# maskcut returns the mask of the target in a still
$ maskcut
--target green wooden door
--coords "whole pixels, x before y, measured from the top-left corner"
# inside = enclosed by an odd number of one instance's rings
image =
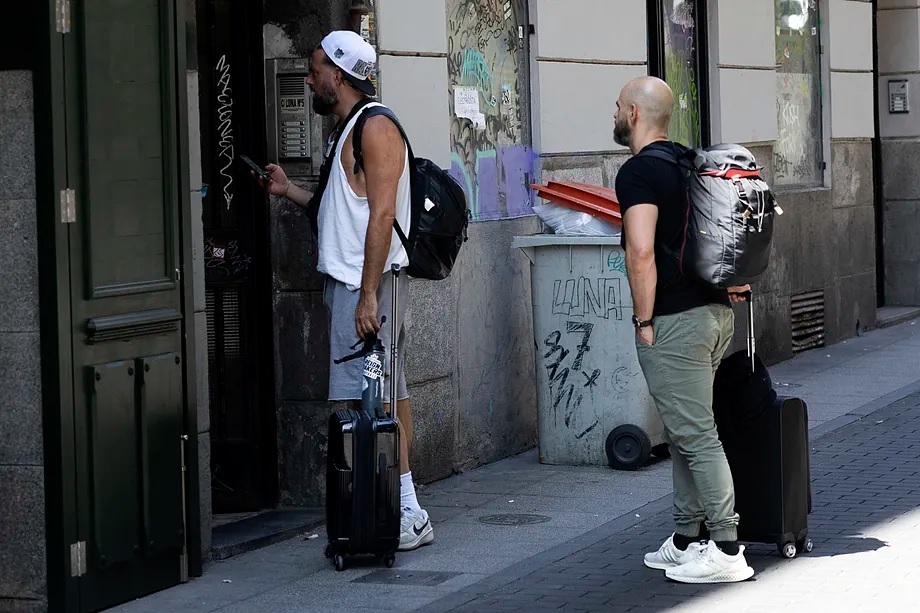
[[[85,543],[85,574],[79,577],[80,610],[93,611],[174,585],[182,579],[185,541],[182,473],[183,397],[182,304],[178,270],[179,247],[180,167],[177,110],[176,24],[174,0],[86,0],[73,3],[73,31],[65,39],[65,64],[68,148],[68,184],[75,191],[76,217],[69,227],[71,286],[77,526],[79,543]]]

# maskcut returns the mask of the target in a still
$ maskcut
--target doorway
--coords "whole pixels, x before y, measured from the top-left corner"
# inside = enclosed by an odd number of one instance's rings
[[[55,272],[67,305],[55,314],[62,322],[62,399],[51,432],[60,432],[61,492],[54,494],[63,511],[63,530],[50,536],[49,598],[54,609],[93,612],[175,585],[189,574],[188,550],[198,538],[187,520],[187,458],[196,456],[197,448],[187,435],[195,430],[186,399],[195,382],[188,381],[186,335],[195,333],[185,316],[187,311],[180,271],[183,265],[180,218],[187,202],[187,177],[181,133],[185,128],[181,111],[184,92],[178,66],[184,63],[184,51],[176,36],[183,9],[177,0],[159,0],[127,4],[119,0],[76,3],[68,17],[60,20],[52,37],[51,96],[59,104],[50,133],[54,142],[55,186],[61,187],[55,240],[60,253]]]
[[[271,345],[271,284],[266,197],[238,159],[244,154],[261,164],[266,163],[262,26],[262,2],[230,0],[197,0],[202,148],[204,248],[211,432],[211,476],[214,514],[253,512],[276,506],[277,498],[277,454]]]

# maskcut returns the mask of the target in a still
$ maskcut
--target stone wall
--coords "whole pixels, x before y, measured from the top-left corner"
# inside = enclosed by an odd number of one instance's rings
[[[0,71],[0,227],[0,338],[0,442],[0,598],[0,611],[44,611],[47,601],[44,461],[43,456],[41,366],[39,339],[39,318],[33,94],[32,73],[27,71]]]
[[[916,168],[920,147],[920,141],[915,137],[886,140],[882,142],[884,209],[884,240],[885,292],[886,306],[920,306],[920,251],[917,247],[917,237],[920,232],[920,177]]]

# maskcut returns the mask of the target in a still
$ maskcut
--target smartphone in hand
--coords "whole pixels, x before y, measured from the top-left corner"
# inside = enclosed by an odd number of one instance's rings
[[[270,179],[270,175],[265,169],[258,165],[246,155],[240,155],[239,158],[264,182],[262,183],[267,185]]]

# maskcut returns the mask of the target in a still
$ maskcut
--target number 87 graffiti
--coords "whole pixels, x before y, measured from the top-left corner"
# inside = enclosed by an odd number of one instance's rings
[[[571,335],[581,334],[581,341],[575,348],[575,356],[570,367],[562,367],[564,362],[571,352],[561,345],[562,335],[561,331],[554,331],[544,340],[544,344],[548,349],[543,357],[549,380],[552,409],[554,416],[564,401],[564,422],[567,427],[575,427],[576,415],[582,403],[585,387],[591,392],[596,385],[601,371],[597,368],[591,373],[582,370],[585,354],[591,350],[589,343],[594,323],[567,321],[566,332]],[[585,379],[577,394],[575,383],[568,383],[570,371],[581,372]],[[598,424],[596,420],[593,424],[575,437],[582,438]]]

